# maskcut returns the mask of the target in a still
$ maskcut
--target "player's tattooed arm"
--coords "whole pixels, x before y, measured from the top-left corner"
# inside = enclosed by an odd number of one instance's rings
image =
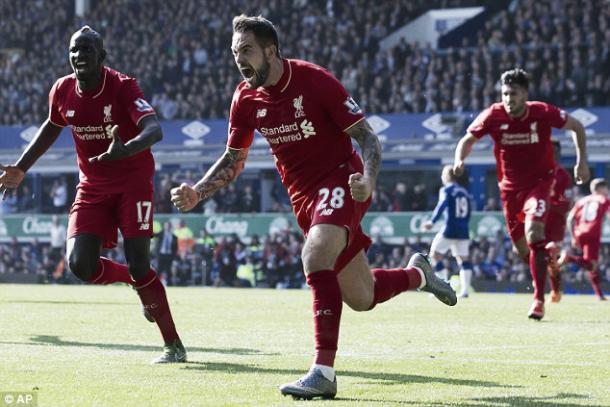
[[[217,191],[230,183],[241,173],[244,168],[248,153],[248,149],[235,149],[228,147],[224,153],[207,172],[204,176],[194,187],[199,201],[205,200],[211,196]]]
[[[363,202],[370,198],[376,186],[376,182],[380,167],[381,157],[381,147],[378,138],[367,121],[364,119],[358,122],[348,129],[346,131],[351,137],[357,141],[361,149],[364,165],[364,174],[354,173],[350,175],[349,180],[350,193],[355,201]]]
[[[369,123],[364,118],[346,131],[348,135],[357,141],[361,149],[365,170],[364,168],[365,175],[375,181],[379,172],[381,159],[381,148],[379,140]]]

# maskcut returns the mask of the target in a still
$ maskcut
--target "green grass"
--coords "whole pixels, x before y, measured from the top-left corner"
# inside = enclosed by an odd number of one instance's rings
[[[136,293],[126,287],[0,285],[0,392],[38,389],[38,406],[231,406],[235,405],[426,406],[610,406],[610,304],[598,302],[593,296],[566,296],[560,304],[547,305],[547,317],[540,324],[525,318],[532,298],[528,295],[479,294],[461,302],[449,309],[424,293],[407,293],[367,313],[356,313],[344,307],[337,363],[339,392],[335,401],[303,402],[280,396],[277,385],[300,377],[310,365],[313,345],[309,291],[168,288],[175,321],[189,353],[189,364],[152,366],[148,362],[160,353],[161,338],[155,327],[142,317]]]

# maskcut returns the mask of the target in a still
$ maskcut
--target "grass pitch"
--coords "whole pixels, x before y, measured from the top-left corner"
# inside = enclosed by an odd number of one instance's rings
[[[148,363],[161,352],[161,339],[156,327],[143,318],[136,293],[126,287],[0,285],[0,391],[37,391],[38,406],[254,406],[303,405],[352,406],[610,406],[610,304],[597,301],[593,296],[565,296],[561,303],[547,306],[547,317],[540,323],[525,318],[531,302],[531,295],[480,294],[459,302],[455,308],[447,307],[423,293],[405,293],[370,312],[356,313],[344,307],[337,365],[339,391],[335,401],[296,401],[280,396],[277,385],[300,377],[311,365],[313,345],[309,291],[246,289],[168,288],[168,293],[176,324],[189,353],[188,364],[152,366]]]

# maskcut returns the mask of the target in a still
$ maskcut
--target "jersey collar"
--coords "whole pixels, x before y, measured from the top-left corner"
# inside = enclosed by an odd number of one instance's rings
[[[80,97],[97,98],[103,91],[104,90],[108,71],[106,67],[103,67],[103,79],[100,86],[97,88],[93,90],[89,91],[81,91],[78,85],[78,81],[75,82],[75,90],[76,94]]]
[[[267,87],[261,89],[266,92],[271,94],[273,93],[278,94],[284,92],[287,88],[290,83],[292,76],[292,67],[288,59],[282,59],[284,71],[279,81],[275,85]]]

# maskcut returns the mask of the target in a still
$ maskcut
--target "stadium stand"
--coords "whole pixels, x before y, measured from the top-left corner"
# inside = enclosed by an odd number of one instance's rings
[[[504,69],[522,66],[533,76],[530,97],[563,106],[610,106],[610,2],[602,0],[519,0],[508,2],[479,26],[459,38],[461,46],[438,48],[405,40],[387,51],[380,46],[380,40],[430,9],[490,5],[491,1],[457,0],[406,0],[369,2],[362,0],[255,0],[247,3],[236,0],[208,0],[204,9],[197,0],[173,1],[102,0],[94,3],[86,19],[74,15],[74,0],[0,2],[0,100],[0,125],[39,124],[47,115],[47,95],[54,79],[70,72],[66,56],[68,40],[72,32],[86,22],[104,34],[109,54],[108,64],[136,77],[162,119],[226,118],[233,90],[240,79],[229,50],[232,17],[238,13],[263,14],[276,23],[280,31],[284,56],[306,59],[326,67],[340,79],[367,113],[444,112],[478,111],[497,99],[497,78]],[[168,285],[216,285],[298,287],[303,283],[299,257],[302,241],[298,234],[266,235],[243,242],[236,237],[211,239],[202,231],[194,231],[197,237],[189,250],[175,257],[164,277]],[[42,281],[73,282],[60,259],[53,257],[46,242],[21,242],[16,238],[0,244],[0,276],[7,273],[35,275]],[[439,184],[423,182],[419,176],[400,173],[380,180],[371,210],[381,212],[424,211],[432,209]],[[476,239],[470,248],[477,280],[520,282],[531,277],[520,261],[514,256],[504,235],[494,240]],[[77,178],[72,174],[45,175],[44,181],[30,182],[0,203],[0,214],[66,212],[53,206],[53,184],[65,176],[70,203]],[[260,212],[261,183],[255,179],[240,179],[233,188],[220,193],[196,211],[204,214]],[[162,169],[156,178],[156,213],[173,213],[168,197],[169,189],[185,181],[198,179],[206,168]],[[427,244],[419,240],[395,246],[377,239],[369,253],[371,263],[380,267],[397,266]],[[271,191],[273,212],[290,211],[282,187]],[[600,268],[605,280],[610,281],[610,245],[604,244]],[[562,276],[568,281],[584,280],[584,272],[574,269]],[[489,209],[499,210],[494,196],[484,197]],[[110,251],[107,255],[120,261],[120,251]]]
[[[227,46],[230,42],[232,17],[240,12],[264,14],[277,23],[281,33],[284,56],[312,60],[334,72],[368,113],[457,111],[479,110],[495,99],[495,84],[500,71],[519,65],[532,72],[534,86],[530,96],[564,106],[595,106],[610,104],[610,4],[602,0],[565,1],[518,1],[518,6],[496,13],[463,47],[435,50],[428,46],[403,41],[390,50],[380,49],[379,40],[428,9],[479,5],[484,2],[457,0],[382,1],[364,4],[363,0],[345,1],[253,1],[246,8],[241,1],[208,1],[205,9],[195,1],[171,2],[155,1],[145,7],[137,1],[106,0],[97,2],[86,22],[97,28],[106,36],[110,65],[138,78],[145,94],[165,119],[226,117],[232,93],[239,78]],[[74,15],[70,0],[43,2],[3,2],[0,11],[4,17],[0,39],[0,95],[5,102],[0,107],[0,124],[38,124],[47,114],[47,92],[55,78],[70,72],[65,53],[70,34],[86,21]]]

